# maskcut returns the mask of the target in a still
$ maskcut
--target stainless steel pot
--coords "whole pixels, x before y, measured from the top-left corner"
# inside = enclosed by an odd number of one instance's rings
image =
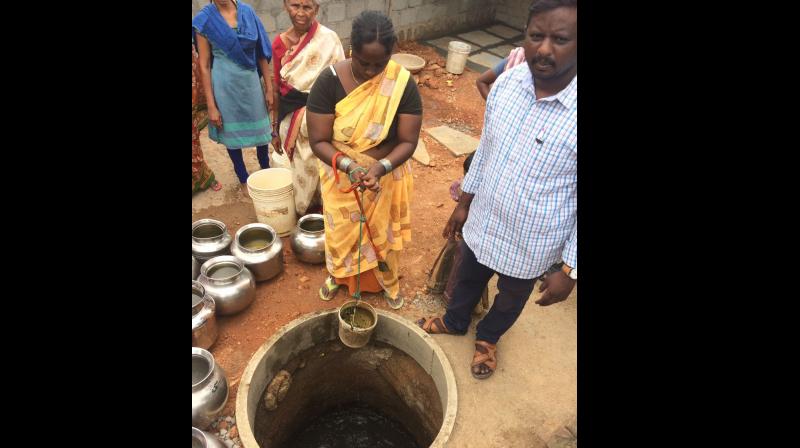
[[[201,219],[192,223],[192,254],[201,264],[216,256],[230,254],[230,246],[232,239],[225,224],[220,221],[212,219]]]
[[[218,336],[218,331],[215,313],[215,304],[214,299],[207,295],[203,286],[198,281],[192,281],[192,346],[208,349],[214,344]]]
[[[200,271],[200,267],[201,265],[193,255],[192,257],[192,280],[196,280],[199,275]]]
[[[227,448],[217,437],[210,433],[199,429],[192,426],[192,448]]]
[[[280,273],[284,269],[283,256],[283,247],[282,242],[273,228],[267,224],[259,223],[252,223],[241,227],[235,235],[231,248],[231,253],[249,269],[257,282],[271,279]]]
[[[213,355],[206,350],[198,347],[192,347],[192,426],[203,429],[208,428],[215,418],[222,410],[228,398],[228,384],[223,369],[215,363]]]
[[[255,298],[255,281],[252,274],[236,257],[229,255],[215,257],[205,262],[201,267],[201,272],[197,281],[204,287],[206,294],[213,298],[216,306],[217,315],[229,315],[237,313],[248,307]]]
[[[293,252],[298,259],[304,262],[316,264],[325,262],[325,240],[324,219],[322,215],[318,214],[310,214],[300,218],[290,238],[291,247]]]

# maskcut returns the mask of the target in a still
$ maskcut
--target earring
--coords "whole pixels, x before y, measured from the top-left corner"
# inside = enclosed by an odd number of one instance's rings
[[[352,45],[349,45],[349,56],[347,57],[352,58]]]

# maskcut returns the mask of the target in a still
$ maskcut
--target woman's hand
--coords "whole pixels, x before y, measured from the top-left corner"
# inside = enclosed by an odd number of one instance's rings
[[[280,138],[279,129],[279,125],[273,122],[272,135],[272,143],[273,147],[278,154],[283,154],[284,152],[281,145],[282,143]]]
[[[222,122],[222,118],[220,113],[218,109],[214,106],[209,105],[208,110],[209,118],[209,122],[221,130],[223,125]]]
[[[374,163],[370,168],[367,173],[363,178],[364,186],[370,190],[376,192],[380,191],[381,188],[380,183],[380,178],[385,174],[385,169],[382,164],[378,163]]]
[[[348,177],[350,177],[352,172],[352,177],[351,182],[354,183],[358,182],[363,181],[366,175],[367,170],[360,166],[357,162],[353,161],[347,168]]]
[[[265,92],[265,104],[266,102],[268,112],[269,112],[271,116],[272,114],[270,113],[274,111],[274,106],[273,108],[274,102],[274,98],[272,94],[272,92]]]

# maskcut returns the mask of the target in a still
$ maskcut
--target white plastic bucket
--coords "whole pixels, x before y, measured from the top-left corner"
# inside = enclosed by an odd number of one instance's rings
[[[297,220],[295,206],[291,170],[284,168],[268,168],[252,173],[247,180],[248,192],[253,202],[258,222],[271,226],[279,236],[288,236],[294,228]]]
[[[291,169],[291,162],[288,157],[288,156],[284,150],[280,155],[277,151],[270,151],[269,157],[270,161],[270,168],[287,168]]]
[[[452,74],[459,74],[463,73],[467,59],[471,50],[471,45],[458,41],[450,41],[448,48],[448,52],[445,69]]]

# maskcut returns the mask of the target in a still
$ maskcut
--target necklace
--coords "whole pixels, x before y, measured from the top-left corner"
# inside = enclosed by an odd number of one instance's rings
[[[359,85],[362,83],[356,77],[352,68],[352,60],[351,58],[350,67],[351,74],[355,82]]]

